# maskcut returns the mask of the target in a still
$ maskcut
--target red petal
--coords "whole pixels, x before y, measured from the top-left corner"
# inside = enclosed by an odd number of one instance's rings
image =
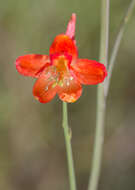
[[[88,85],[92,85],[100,83],[104,81],[104,80],[107,75],[107,71],[104,65],[94,60],[82,59],[78,59],[76,63],[72,64],[71,63],[71,68],[73,72],[74,75],[80,83]]]
[[[76,15],[77,14],[73,13],[69,22],[67,26],[66,35],[70,37],[70,38],[74,40],[75,34],[75,29],[76,19]]]
[[[77,48],[73,40],[69,38],[70,37],[64,34],[61,34],[57,36],[56,37],[53,42],[50,48],[50,55],[52,54],[59,53],[63,53],[61,54],[66,53],[72,55],[73,57],[77,57]]]
[[[74,102],[81,96],[82,92],[82,88],[80,83],[75,79],[71,76],[67,78],[65,78],[64,77],[63,86],[58,89],[58,93],[59,97],[61,100],[69,103],[73,103]]]
[[[55,80],[51,71],[51,68],[49,72],[49,68],[50,68],[52,67],[48,67],[40,76],[39,78],[35,83],[33,89],[33,93],[34,97],[42,103],[46,103],[52,100],[56,94],[57,88],[57,86],[54,86],[55,82]]]
[[[29,54],[31,55],[26,55],[18,57],[15,63],[16,64],[16,68],[20,74],[27,76],[36,77],[36,78],[39,77],[39,76],[46,66],[48,66],[49,62],[49,56],[45,55],[33,54]]]

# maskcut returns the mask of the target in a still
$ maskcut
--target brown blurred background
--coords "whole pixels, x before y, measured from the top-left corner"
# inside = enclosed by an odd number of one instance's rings
[[[32,93],[33,79],[21,76],[17,72],[14,64],[16,57],[25,54],[33,53],[48,54],[50,45],[55,36],[60,33],[65,32],[67,23],[73,11],[77,14],[76,37],[80,58],[98,59],[99,49],[100,21],[100,1],[96,0],[27,0],[21,1],[17,0],[1,0],[0,3],[0,190],[69,190],[66,156],[63,132],[61,125],[62,115],[61,102],[57,97],[51,102],[47,104],[41,104],[33,98]],[[124,35],[120,48],[113,74],[109,95],[107,102],[106,125],[106,130],[102,168],[102,173],[100,181],[99,190],[135,190],[135,10],[134,14],[129,23]],[[72,143],[77,179],[78,190],[86,190],[89,174],[92,152],[95,125],[96,97],[96,86],[86,86],[82,96],[75,104],[69,104],[69,122],[73,135]],[[110,9],[111,13],[110,24],[110,52],[112,47],[118,27],[128,5],[131,0],[112,0]]]

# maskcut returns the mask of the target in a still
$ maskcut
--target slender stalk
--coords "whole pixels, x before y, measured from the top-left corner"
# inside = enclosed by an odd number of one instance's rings
[[[69,127],[68,126],[68,118],[67,107],[67,103],[65,102],[63,102],[63,125],[65,140],[67,154],[68,168],[69,178],[70,186],[70,190],[76,190],[76,182],[75,177],[74,166],[72,153],[71,140],[71,131]]]
[[[118,32],[116,36],[116,41],[115,39],[114,45],[112,51],[112,52],[109,63],[108,76],[106,80],[105,81],[104,92],[105,90],[105,97],[107,97],[110,83],[113,69],[114,67],[116,58],[120,45],[125,29],[129,20],[130,19],[133,12],[133,11],[135,4],[135,0],[131,0],[130,4],[129,5],[123,18],[119,28]]]
[[[96,119],[97,117],[96,123],[95,140],[94,145],[94,149],[92,161],[91,176],[89,183],[88,190],[97,190],[100,174],[102,158],[103,147],[104,139],[104,125],[105,109],[105,105],[104,88],[104,84],[100,84],[98,87],[97,94],[97,108]],[[101,2],[102,7],[101,8],[101,28],[100,47],[100,59],[99,57],[100,62],[107,66],[108,54],[108,46],[109,28],[109,5],[110,1],[108,0],[102,0]]]

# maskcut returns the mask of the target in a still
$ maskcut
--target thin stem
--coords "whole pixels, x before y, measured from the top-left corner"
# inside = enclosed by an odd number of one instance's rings
[[[119,28],[118,32],[116,36],[116,41],[115,39],[114,45],[112,51],[112,52],[109,63],[108,76],[106,80],[105,79],[105,84],[104,88],[105,92],[105,97],[107,97],[110,83],[113,69],[115,64],[116,56],[117,56],[121,41],[126,27],[129,20],[130,19],[133,12],[133,11],[135,4],[135,0],[131,0],[131,1],[123,18]]]
[[[70,186],[70,190],[76,190],[76,182],[75,177],[74,166],[72,153],[71,140],[71,131],[69,127],[68,126],[68,118],[67,107],[67,103],[65,102],[63,102],[63,125],[65,140],[67,154],[68,168],[69,178]]]
[[[96,123],[95,140],[94,145],[94,149],[92,161],[91,176],[89,183],[88,190],[97,190],[98,186],[99,179],[100,175],[102,158],[103,147],[104,139],[104,125],[105,109],[105,105],[104,88],[104,84],[100,84],[98,87],[97,96],[97,108],[96,119],[97,117]],[[109,28],[109,5],[110,1],[108,0],[102,0],[101,15],[101,31],[100,50],[100,62],[107,66],[108,52],[108,46]]]

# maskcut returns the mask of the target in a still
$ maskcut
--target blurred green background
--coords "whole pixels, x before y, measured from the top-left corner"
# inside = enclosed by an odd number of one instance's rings
[[[50,45],[56,35],[60,33],[65,32],[68,21],[73,11],[77,14],[76,37],[80,57],[98,60],[99,48],[100,22],[100,1],[96,0],[27,0],[21,1],[17,0],[1,0],[0,3],[0,189],[7,190],[69,190],[66,156],[62,125],[61,124],[62,117],[61,110],[62,103],[57,97],[48,104],[42,104],[35,100],[32,94],[33,79],[21,76],[17,73],[14,63],[16,58],[21,55],[31,53],[48,54]],[[102,165],[102,172],[100,180],[99,190],[135,190],[135,21],[135,12],[127,27],[122,41],[114,70],[107,103],[106,122],[106,129],[103,160]],[[88,86],[83,88],[84,90],[80,99],[75,104],[69,104],[69,122],[73,135],[72,142],[77,180],[78,190],[86,190],[90,169],[95,126],[96,96],[96,86]],[[111,0],[110,11],[110,52],[112,47],[119,24],[129,4],[130,0]]]

